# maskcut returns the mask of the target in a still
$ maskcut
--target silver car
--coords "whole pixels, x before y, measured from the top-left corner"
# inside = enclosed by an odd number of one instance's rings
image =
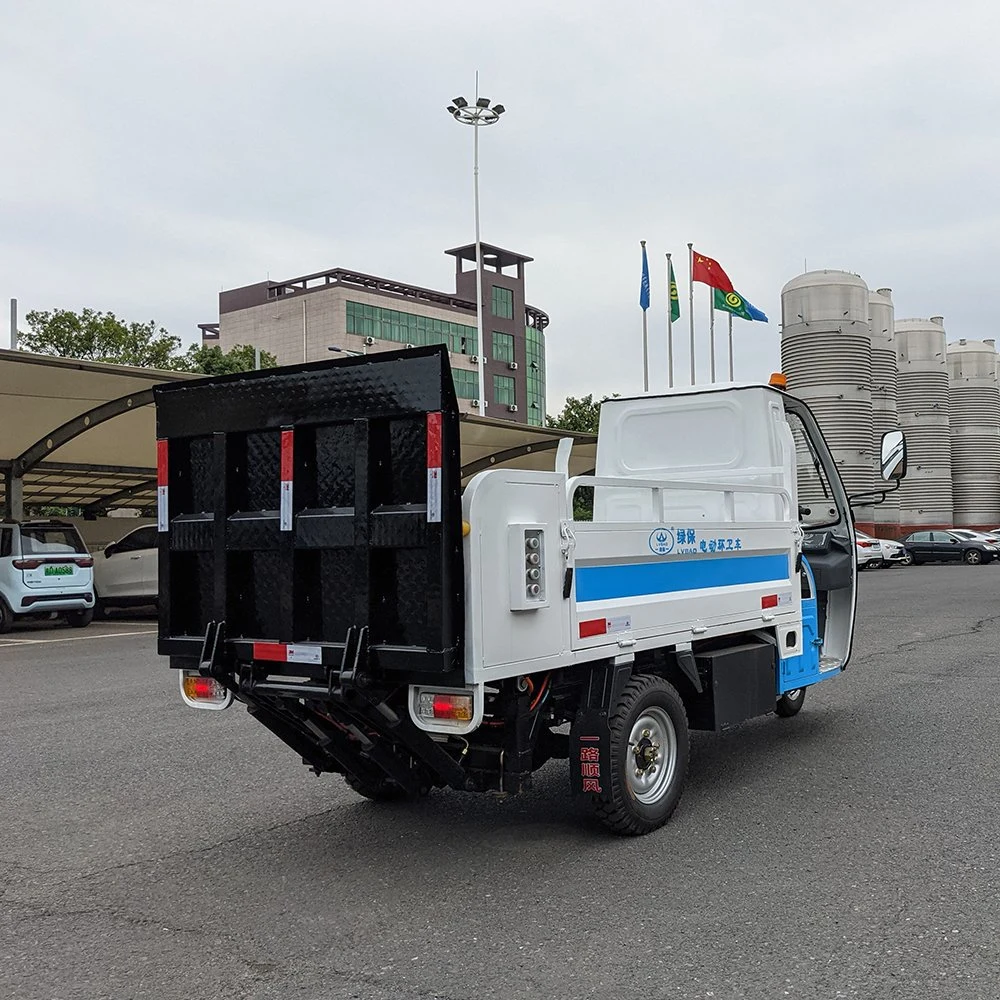
[[[0,523],[0,633],[9,631],[17,618],[63,616],[73,627],[84,627],[92,621],[94,608],[93,561],[80,535],[72,524],[49,520]]]

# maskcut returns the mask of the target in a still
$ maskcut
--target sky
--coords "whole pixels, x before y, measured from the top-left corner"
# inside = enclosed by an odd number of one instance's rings
[[[995,42],[1000,33],[1000,5],[969,0],[812,3],[777,0],[642,4],[516,0],[490,5],[368,0],[364,3],[64,0],[35,4],[4,0],[0,56],[0,115],[6,140],[0,160],[0,302],[17,296],[21,318],[30,309],[102,309],[130,320],[154,320],[192,343],[199,323],[216,321],[218,290],[341,266],[431,288],[453,290],[453,262],[442,251],[473,240],[472,130],[458,126],[444,110],[452,97],[479,91],[508,108],[499,125],[482,131],[480,171],[483,239],[535,258],[526,271],[527,300],[550,314],[547,342],[549,411],[567,395],[638,392],[642,384],[639,240],[647,240],[653,288],[649,320],[651,389],[667,385],[665,252],[673,253],[683,312],[675,331],[677,382],[688,382],[687,242],[721,262],[738,290],[770,317],[770,324],[735,322],[736,378],[760,379],[779,367],[781,287],[806,267],[846,269],[893,293],[897,317],[944,315],[948,339],[994,337],[993,293],[1000,246],[1000,83]],[[708,288],[696,285],[697,381],[708,381]],[[725,318],[716,322],[721,374],[724,370]]]

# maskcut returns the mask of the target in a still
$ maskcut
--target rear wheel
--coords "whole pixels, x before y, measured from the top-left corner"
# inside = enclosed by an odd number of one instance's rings
[[[14,620],[14,616],[5,599],[0,596],[0,634],[4,634],[10,631],[13,626]]]
[[[78,628],[82,628],[86,627],[92,622],[94,615],[94,609],[84,609],[77,611],[71,611],[66,614],[66,620],[71,627]]]
[[[93,611],[93,615],[97,620],[102,621],[107,620],[109,616],[109,610],[106,604],[100,597],[96,597]]]
[[[806,690],[804,687],[787,691],[779,697],[776,703],[775,711],[778,716],[788,718],[797,715],[803,706]]]
[[[969,549],[964,555],[964,560],[967,565],[978,565],[982,563],[982,553],[974,549]]]
[[[604,791],[593,799],[596,814],[607,827],[621,835],[638,835],[651,832],[664,824],[677,806],[683,790],[689,758],[689,735],[686,715],[682,701],[673,686],[655,675],[637,675],[626,686],[609,722],[611,737],[611,765]]]

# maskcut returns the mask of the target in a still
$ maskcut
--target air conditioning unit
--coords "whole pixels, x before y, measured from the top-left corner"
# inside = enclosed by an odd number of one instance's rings
[[[474,355],[470,358],[471,363],[475,365],[478,365],[479,361],[480,360],[478,356]]]
[[[476,399],[472,399],[471,404],[473,408],[480,408],[480,400]]]
[[[405,346],[406,349],[412,349],[416,346],[415,345],[411,343],[407,343]]]
[[[508,366],[510,370],[517,370],[518,368],[518,363],[514,361],[510,362]]]
[[[364,337],[364,342],[365,346],[372,346],[376,343],[375,338],[371,336]]]
[[[508,404],[508,411],[515,414],[518,410],[517,404]]]

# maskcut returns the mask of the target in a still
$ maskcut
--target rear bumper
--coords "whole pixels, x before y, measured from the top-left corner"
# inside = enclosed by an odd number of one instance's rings
[[[64,611],[87,610],[93,608],[95,602],[92,590],[75,594],[46,594],[42,593],[22,594],[18,607],[14,609],[15,613],[31,614]]]

